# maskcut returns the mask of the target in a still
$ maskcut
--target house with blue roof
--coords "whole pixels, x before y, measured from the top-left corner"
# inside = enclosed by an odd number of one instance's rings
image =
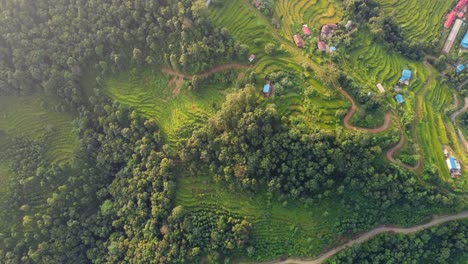
[[[461,42],[461,47],[467,49],[468,49],[468,32],[467,32],[464,37],[462,41]]]
[[[404,99],[402,95],[401,94],[397,94],[395,97],[396,101],[400,104],[403,104],[404,103]]]
[[[270,96],[272,89],[271,84],[272,83],[268,82],[263,86],[262,93],[266,96]]]
[[[407,69],[404,69],[402,73],[402,75],[399,81],[399,82],[404,84],[409,85],[409,82],[412,76],[412,71]]]
[[[453,158],[455,157],[449,156],[446,161],[447,165],[452,177],[459,176],[461,175],[461,168],[460,164],[457,159]]]
[[[465,66],[463,64],[459,64],[456,68],[456,72],[457,74],[461,72],[465,69]]]

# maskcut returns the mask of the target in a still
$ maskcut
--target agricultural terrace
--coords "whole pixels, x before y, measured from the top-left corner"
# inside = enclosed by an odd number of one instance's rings
[[[48,149],[47,154],[51,161],[57,162],[66,161],[72,158],[74,150],[78,142],[77,136],[71,131],[73,130],[72,117],[68,114],[55,111],[50,98],[47,98],[47,104],[43,94],[25,97],[0,97],[0,137],[9,137],[24,136],[31,139],[38,140],[43,140]]]
[[[216,111],[216,106],[221,104],[229,90],[226,88],[221,88],[217,85],[206,86],[192,92],[187,89],[188,82],[171,76],[149,70],[138,69],[129,72],[125,72],[108,78],[105,92],[113,99],[123,104],[134,108],[146,118],[154,118],[157,122],[163,134],[170,142],[175,143],[177,139],[189,136],[193,130],[199,125],[204,123],[206,119]]]
[[[306,0],[293,1],[285,0],[278,0],[275,7],[276,16],[279,17],[281,27],[280,31],[286,39],[290,39],[292,35],[300,33],[301,26],[306,23],[311,29],[313,28],[319,30],[323,24],[339,22],[342,18],[343,12],[339,3],[335,0],[330,1],[324,0],[314,0],[310,1]]]
[[[376,87],[376,83],[380,83],[385,87],[386,91],[385,99],[383,104],[377,112],[373,113],[367,113],[370,117],[373,123],[378,125],[383,118],[384,112],[388,109],[387,105],[391,108],[396,108],[396,103],[394,99],[395,92],[393,88],[400,78],[403,69],[411,69],[413,74],[411,81],[409,86],[403,85],[400,93],[404,95],[405,100],[411,100],[421,88],[428,76],[427,71],[422,63],[409,60],[398,54],[387,50],[373,41],[368,30],[361,29],[356,35],[353,41],[355,43],[352,51],[340,51],[341,63],[340,62],[341,69],[354,78],[366,91],[371,92],[376,95],[381,94]],[[414,107],[410,104],[406,104],[405,112],[414,113]],[[357,122],[363,116],[355,115],[350,122]],[[411,118],[405,121],[409,122]]]
[[[443,31],[443,22],[446,14],[456,1],[452,0],[408,0],[404,1],[396,0],[375,0],[381,7],[386,14],[390,14],[402,28],[405,38],[417,43],[431,44],[435,40],[439,40]]]
[[[316,78],[314,73],[305,70],[303,66],[308,65],[314,70],[321,70],[317,63],[321,60],[312,56],[310,52],[297,49],[290,37],[286,38],[278,35],[277,31],[271,24],[249,1],[239,0],[225,1],[222,6],[210,6],[210,17],[219,28],[227,28],[232,35],[237,39],[248,45],[257,57],[254,69],[258,76],[258,86],[264,81],[265,75],[276,70],[293,71],[302,75],[302,85],[284,92],[285,96],[273,100],[279,101],[279,110],[286,114],[303,116],[305,120],[312,120],[323,127],[332,128],[339,126],[341,121],[336,112],[349,108],[350,104],[346,101],[334,90],[326,87]],[[274,56],[266,54],[264,48],[267,43],[273,43],[278,48]],[[312,5],[308,8],[319,7],[316,5]]]
[[[290,256],[303,257],[317,256],[327,248],[334,245],[342,243],[338,228],[336,225],[339,221],[347,219],[349,215],[354,214],[352,210],[343,205],[342,201],[329,198],[318,201],[311,207],[306,207],[302,204],[290,200],[283,204],[278,202],[262,192],[251,195],[244,193],[236,193],[226,190],[225,186],[213,182],[213,177],[207,175],[194,177],[186,176],[179,178],[175,204],[183,206],[194,214],[209,212],[228,216],[233,216],[245,218],[252,224],[252,244],[255,245],[254,259],[250,256],[239,256],[247,262],[254,260],[261,261],[274,259],[286,254]],[[404,226],[411,226],[426,220],[434,213],[433,209],[423,208],[413,212],[406,211],[402,208],[391,207],[381,212],[381,220]]]

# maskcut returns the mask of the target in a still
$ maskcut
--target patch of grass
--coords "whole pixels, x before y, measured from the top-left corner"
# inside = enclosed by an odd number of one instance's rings
[[[215,111],[215,105],[219,106],[223,101],[229,89],[217,87],[213,85],[204,86],[194,91],[189,91],[187,87],[187,82],[178,88],[176,83],[170,81],[170,77],[159,72],[146,69],[140,69],[137,71],[126,72],[111,76],[106,81],[107,86],[105,90],[106,94],[111,98],[125,105],[132,106],[139,113],[148,118],[154,118],[157,122],[163,134],[170,143],[174,143],[182,137],[189,135],[192,130],[198,125],[203,124]]]
[[[49,159],[54,162],[60,162],[71,159],[78,141],[77,137],[73,132],[72,116],[68,114],[55,111],[53,108],[53,99],[38,94],[33,96],[13,97],[0,97],[0,130],[4,137],[10,137],[23,136],[37,140],[45,140],[48,150],[47,154]]]

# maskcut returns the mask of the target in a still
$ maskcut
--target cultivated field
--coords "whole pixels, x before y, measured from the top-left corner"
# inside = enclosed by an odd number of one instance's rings
[[[408,39],[418,43],[430,44],[433,40],[437,40],[442,36],[443,30],[443,24],[446,14],[456,1],[452,0],[408,0],[404,1],[396,0],[376,0],[387,14],[391,14],[391,16],[395,18],[397,23],[402,27],[405,37]]]
[[[323,0],[314,0],[310,1],[306,0],[293,1],[285,0],[278,0],[275,9],[276,14],[280,19],[281,26],[280,30],[284,37],[290,39],[292,35],[299,33],[302,34],[300,30],[303,24],[308,24],[309,28],[319,30],[322,25],[328,23],[335,23],[340,21],[342,17],[342,11],[339,3],[335,0],[331,1]]]
[[[72,131],[73,129],[72,118],[70,115],[53,110],[53,105],[42,103],[46,100],[40,95],[25,97],[0,97],[0,132],[4,133],[3,137],[8,136],[13,137],[20,136],[24,136],[31,139],[44,140],[48,150],[48,156],[52,161],[59,162],[68,160],[72,157],[74,149],[78,142],[77,137]]]

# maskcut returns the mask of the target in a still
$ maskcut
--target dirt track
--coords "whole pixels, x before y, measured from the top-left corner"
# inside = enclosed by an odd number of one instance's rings
[[[368,128],[356,127],[350,124],[349,122],[351,118],[357,109],[357,106],[353,98],[344,90],[340,88],[337,90],[351,102],[351,107],[346,115],[343,120],[345,128],[355,130],[371,133],[378,133],[386,130],[389,126],[392,116],[390,113],[386,113],[384,117],[384,122],[380,127],[376,128]]]
[[[451,114],[450,119],[451,117],[452,122],[455,122],[456,117],[467,110],[468,108],[468,97],[465,97],[464,100],[464,106],[460,109]]]
[[[263,264],[318,264],[322,263],[326,260],[339,252],[356,244],[360,244],[365,242],[370,239],[380,234],[385,233],[411,234],[440,224],[452,221],[464,219],[468,218],[468,210],[457,214],[445,216],[437,217],[436,216],[429,222],[425,224],[418,225],[411,227],[407,228],[395,227],[390,227],[382,226],[374,229],[370,231],[364,233],[360,235],[356,238],[340,246],[336,247],[331,250],[321,254],[318,258],[309,260],[293,259],[289,259],[282,261],[266,262]]]
[[[199,77],[204,78],[209,76],[215,73],[223,71],[229,69],[246,69],[252,67],[246,65],[235,63],[231,63],[229,64],[225,64],[213,67],[213,68],[205,72],[199,74],[195,74]],[[182,78],[189,80],[195,75],[184,74],[169,68],[163,67],[160,70],[164,73]]]

